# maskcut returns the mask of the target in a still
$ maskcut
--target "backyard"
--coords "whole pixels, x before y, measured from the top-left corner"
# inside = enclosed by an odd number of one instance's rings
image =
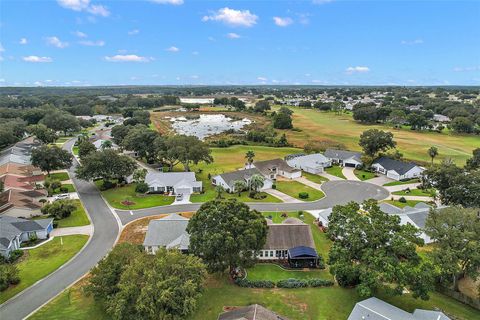
[[[252,280],[266,280],[275,281],[284,280],[292,278],[299,279],[307,279],[318,278],[327,279],[331,280],[333,277],[327,270],[323,269],[311,269],[306,271],[302,270],[288,270],[283,268],[276,264],[262,263],[258,263],[254,267],[247,269],[247,279]]]
[[[320,199],[325,196],[321,190],[315,189],[311,187],[296,181],[282,181],[276,181],[276,189],[279,191],[299,200],[304,201],[315,201]],[[299,196],[303,193],[308,194],[308,198],[303,198]]]

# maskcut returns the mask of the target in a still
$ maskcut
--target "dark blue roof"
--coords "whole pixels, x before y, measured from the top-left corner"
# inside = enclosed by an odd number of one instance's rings
[[[307,256],[308,257],[318,257],[316,250],[310,247],[302,246],[297,246],[299,247],[290,248],[288,251],[290,258],[303,257]]]

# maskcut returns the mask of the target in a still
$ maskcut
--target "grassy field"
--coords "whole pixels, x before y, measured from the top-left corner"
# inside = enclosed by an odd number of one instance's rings
[[[315,201],[320,199],[325,196],[323,192],[319,190],[306,185],[296,181],[276,181],[276,189],[279,191],[297,199],[304,201]],[[302,192],[306,192],[310,196],[306,199],[301,199],[298,194]]]
[[[132,210],[173,204],[175,197],[173,196],[166,196],[158,194],[146,195],[137,195],[134,183],[129,185],[123,186],[101,191],[102,195],[112,207],[119,209]],[[130,205],[125,205],[121,203],[124,201],[129,201],[134,203]],[[101,184],[101,181],[96,181],[97,186]]]
[[[387,200],[383,201],[385,202],[400,208],[403,208],[407,206],[413,207],[418,203],[423,201],[413,200],[406,200],[406,202],[401,202],[397,200]]]
[[[382,186],[391,186],[402,185],[406,184],[419,183],[420,181],[419,179],[415,178],[413,179],[411,179],[403,181],[393,181],[385,184]]]
[[[311,181],[316,183],[321,184],[324,182],[329,181],[328,178],[316,174],[312,174],[307,172],[302,172],[302,176]]]
[[[79,148],[78,146],[73,146],[72,151],[74,155],[78,156]]]
[[[70,178],[67,172],[57,172],[55,173],[51,173],[49,177],[52,179],[61,181],[65,181],[70,179]]]
[[[252,280],[267,280],[276,281],[283,280],[291,278],[302,279],[306,279],[319,278],[332,280],[333,278],[331,274],[327,270],[317,269],[313,269],[305,271],[301,270],[288,270],[283,268],[278,265],[274,264],[262,263],[258,263],[254,267],[247,270],[247,279]]]
[[[84,246],[88,239],[87,235],[72,235],[70,236],[56,237],[47,243],[37,248],[25,251],[24,255],[17,264],[19,271],[19,275],[21,280],[19,284],[8,289],[0,293],[0,303],[2,303],[46,276],[54,271],[69,260]],[[60,242],[63,241],[63,246]]]
[[[375,173],[363,170],[355,169],[354,172],[355,176],[357,176],[361,181],[365,181],[373,178],[376,177]]]
[[[76,190],[73,184],[62,184],[61,187],[69,189],[65,192],[60,190],[60,188],[54,189],[52,194],[57,194],[68,193],[75,192]]]
[[[472,150],[479,146],[479,137],[472,135],[458,135],[445,130],[441,133],[429,132],[419,132],[407,129],[394,129],[385,125],[380,124],[376,125],[366,125],[355,122],[350,114],[337,115],[332,112],[325,112],[309,109],[305,109],[294,107],[290,107],[294,111],[293,118],[293,125],[302,131],[287,131],[287,135],[288,141],[296,146],[301,147],[308,141],[317,140],[328,140],[342,143],[349,149],[357,151],[361,151],[358,142],[360,134],[364,131],[373,128],[390,131],[394,134],[394,138],[397,143],[398,148],[405,158],[426,163],[430,161],[427,151],[431,146],[436,146],[439,151],[439,155],[434,161],[438,163],[446,158],[451,158],[459,164],[464,164],[467,158],[472,157]]]
[[[346,179],[342,172],[343,168],[339,166],[333,165],[333,166],[325,168],[325,172],[332,175],[336,176],[343,179]]]
[[[55,221],[57,222],[57,228],[70,227],[82,226],[91,224],[84,209],[82,204],[81,204],[80,200],[76,199],[72,201],[74,201],[77,207],[77,209],[68,217],[64,219],[59,220]]]
[[[408,192],[404,190],[400,191],[393,192],[392,194],[396,195],[409,196],[418,196],[433,197],[431,196],[435,195],[435,190],[431,189],[426,190],[420,189],[410,189],[410,191]]]

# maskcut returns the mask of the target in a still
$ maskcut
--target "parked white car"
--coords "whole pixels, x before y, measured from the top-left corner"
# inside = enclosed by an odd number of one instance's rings
[[[66,199],[70,199],[70,195],[68,193],[66,194],[59,194],[54,197],[54,201],[62,200]]]

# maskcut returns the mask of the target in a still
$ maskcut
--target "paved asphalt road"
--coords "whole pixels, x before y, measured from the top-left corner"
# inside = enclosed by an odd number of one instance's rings
[[[371,198],[378,200],[382,200],[388,197],[389,193],[385,188],[369,183],[357,181],[349,181],[344,180],[340,181],[330,181],[322,184],[322,189],[327,196],[317,201],[298,203],[248,203],[251,208],[261,211],[285,211],[308,210],[315,210],[333,207],[338,204],[345,204],[351,201],[361,202]],[[151,208],[130,211],[126,210],[115,210],[123,225],[139,218],[153,215],[178,212],[183,212],[196,211],[200,207],[201,203],[194,203],[190,204],[185,204]]]
[[[94,233],[90,241],[84,249],[75,257],[59,269],[35,285],[28,288],[15,297],[0,305],[0,320],[17,320],[25,318],[25,317],[76,281],[89,271],[103,257],[104,257],[113,246],[119,232],[118,224],[112,213],[103,200],[94,184],[79,180],[74,177],[73,171],[77,163],[70,169],[70,175],[77,190],[80,198],[82,202],[89,214],[94,226]],[[64,148],[69,150],[74,142],[73,140],[65,143]]]

